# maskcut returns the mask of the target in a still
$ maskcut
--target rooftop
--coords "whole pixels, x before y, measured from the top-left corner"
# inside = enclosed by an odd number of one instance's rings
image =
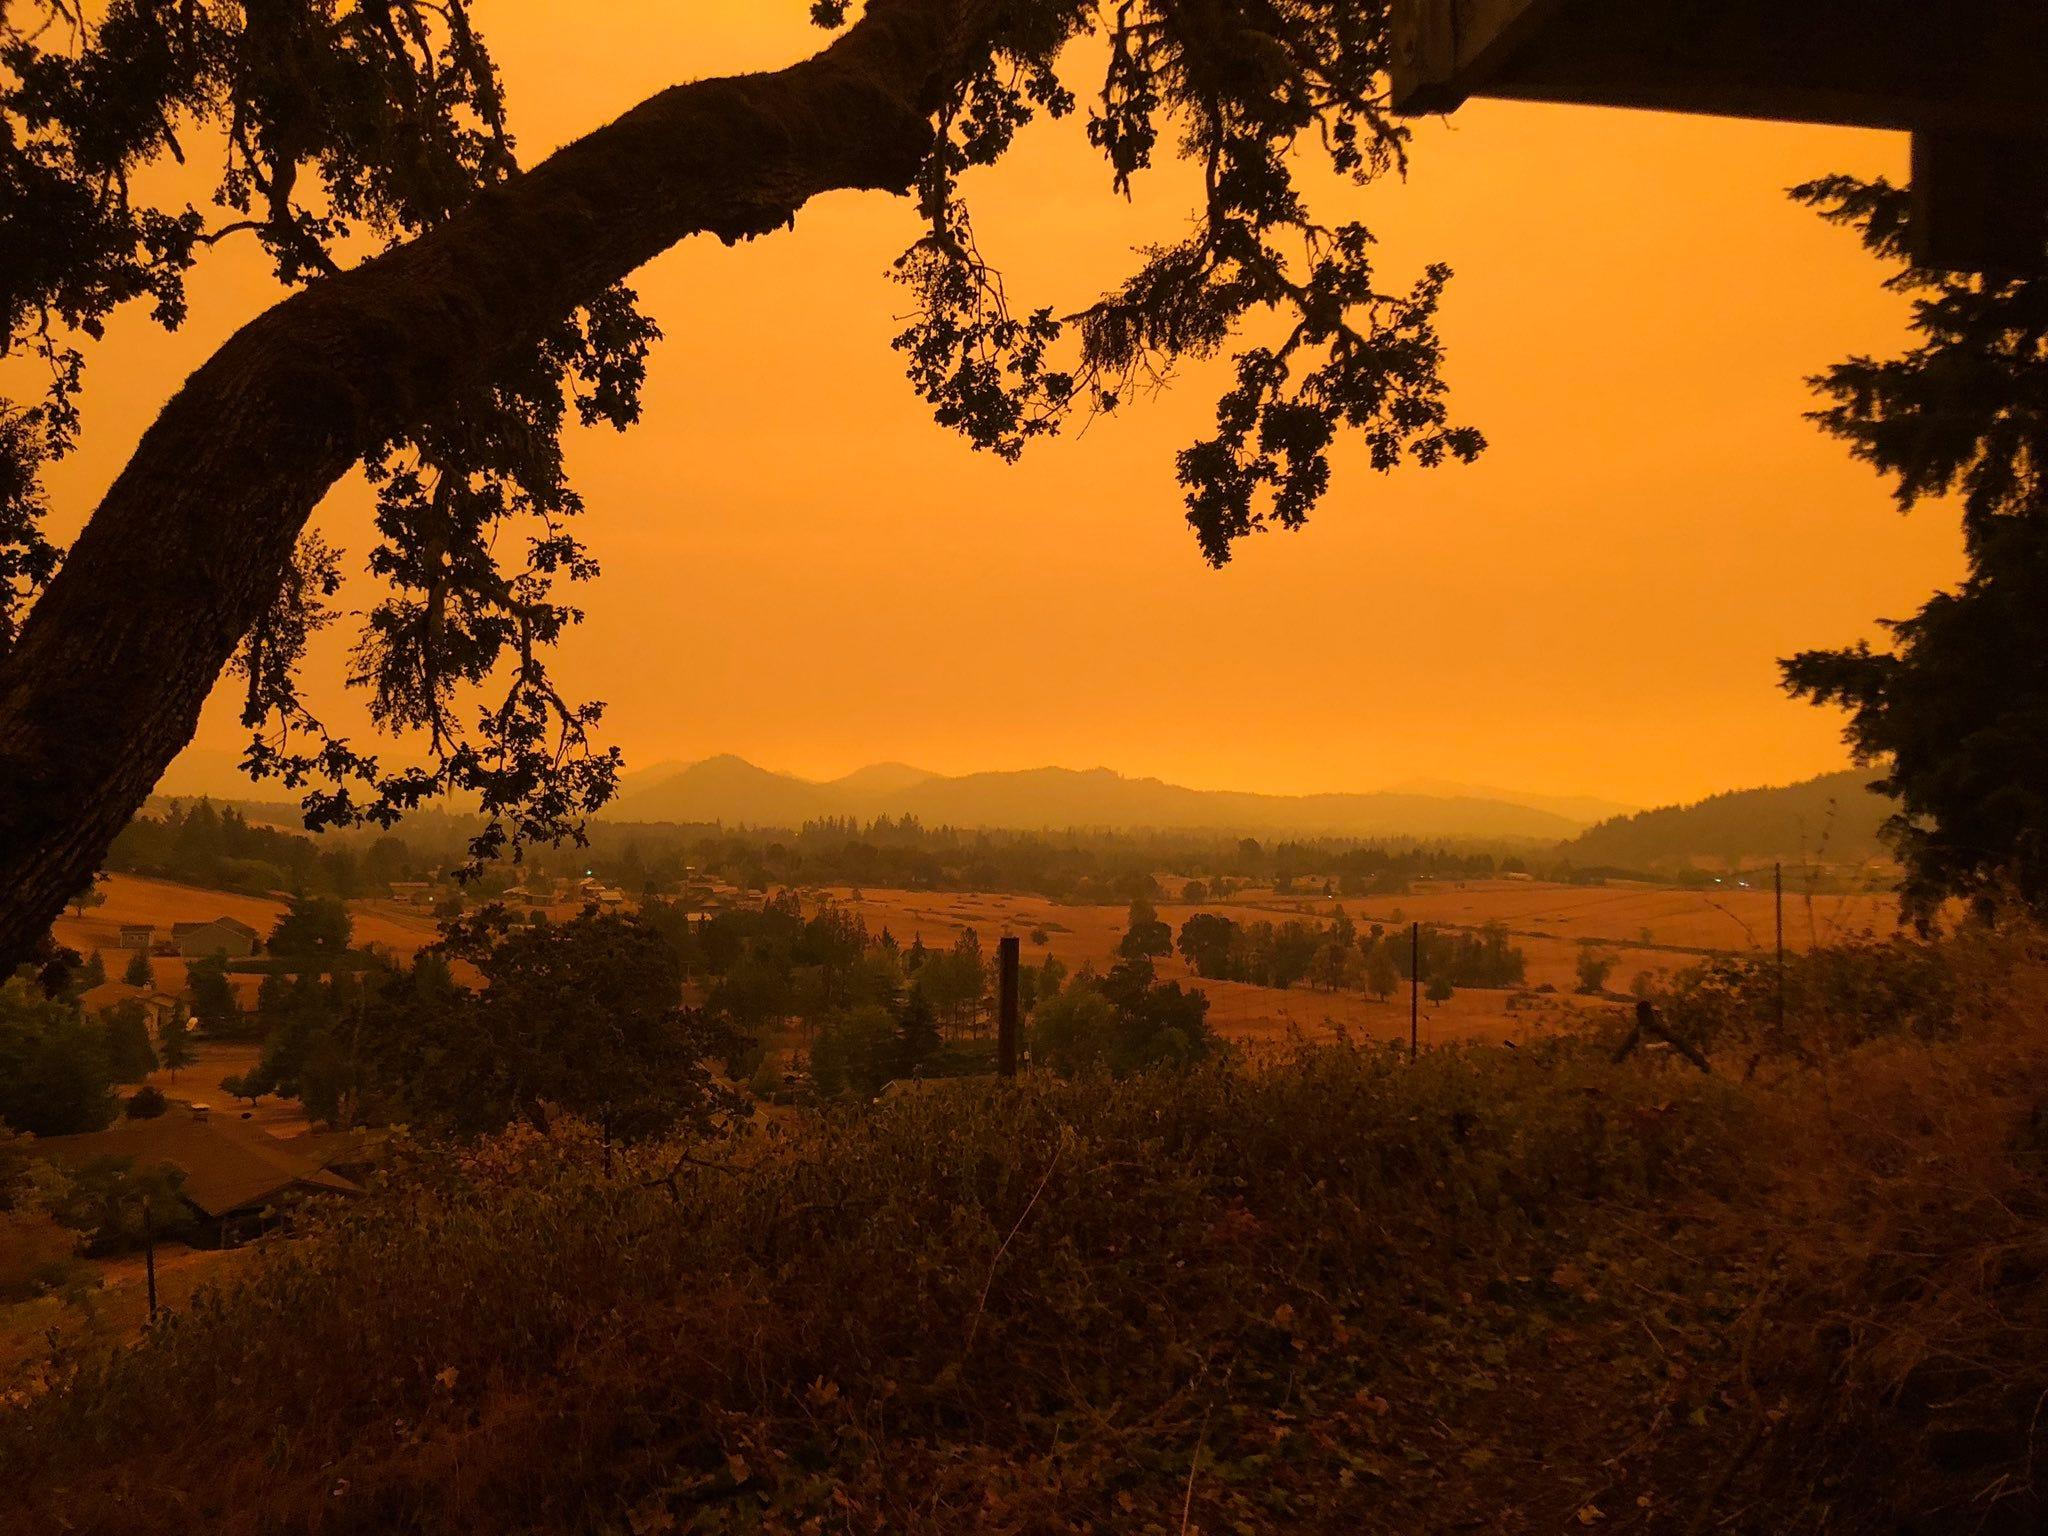
[[[326,1170],[360,1142],[347,1136],[282,1140],[233,1118],[197,1118],[189,1105],[173,1104],[164,1115],[148,1119],[120,1121],[103,1131],[44,1139],[39,1146],[58,1160],[80,1166],[105,1158],[127,1158],[139,1168],[167,1164],[183,1172],[182,1195],[202,1214],[212,1219],[265,1205],[288,1190],[299,1187],[351,1194],[362,1193],[360,1185]]]

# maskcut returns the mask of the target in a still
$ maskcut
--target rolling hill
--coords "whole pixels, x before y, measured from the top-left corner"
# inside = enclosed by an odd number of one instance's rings
[[[892,764],[876,765],[824,783],[769,771],[729,755],[636,775],[606,815],[614,820],[702,822],[787,826],[826,816],[913,815],[930,825],[1024,829],[1087,827],[1446,838],[1554,840],[1573,836],[1586,822],[1550,810],[1477,795],[1437,795],[1386,792],[1292,796],[1190,789],[1153,778],[1130,778],[1106,769],[1046,768],[946,776]]]
[[[1877,769],[1851,769],[1784,786],[1725,792],[1691,804],[1660,807],[1602,821],[1562,846],[1560,854],[1581,865],[1657,870],[1705,859],[1737,866],[1777,859],[1838,865],[1861,863],[1887,855],[1878,830],[1894,803],[1867,788]]]

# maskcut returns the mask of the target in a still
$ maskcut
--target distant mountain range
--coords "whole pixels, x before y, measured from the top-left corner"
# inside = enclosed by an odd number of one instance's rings
[[[1388,786],[1388,793],[1454,798],[1472,798],[1500,801],[1545,811],[1588,825],[1637,811],[1639,806],[1598,797],[1576,795],[1552,796],[1493,786],[1423,778]]]
[[[1103,768],[1084,770],[1054,768],[941,775],[894,763],[877,764],[823,783],[763,769],[729,754],[688,765],[664,764],[627,776],[620,798],[604,813],[608,819],[787,826],[829,816],[913,815],[928,825],[1022,829],[1109,828],[1476,839],[1510,838],[1555,842],[1581,831],[1594,818],[1490,793],[1397,791],[1293,796],[1192,789],[1149,778],[1130,778]]]
[[[764,769],[734,755],[690,763],[664,762],[625,775],[619,796],[601,815],[612,822],[668,822],[787,828],[825,817],[914,816],[927,825],[1028,830],[1073,828],[1227,832],[1239,834],[1520,841],[1547,844],[1578,866],[1665,871],[1693,862],[1813,861],[1841,865],[1887,857],[1878,829],[1892,805],[1866,788],[1876,770],[1851,769],[1784,786],[1725,792],[1693,803],[1637,810],[1595,797],[1538,795],[1490,786],[1438,780],[1414,780],[1380,792],[1285,795],[1195,789],[1109,771],[1050,768],[943,775],[898,762],[880,762],[824,782]],[[195,750],[180,756],[156,792],[245,802],[257,791],[238,773],[236,754]]]
[[[1691,804],[1656,808],[1602,821],[1566,844],[1560,852],[1579,865],[1658,870],[1703,859],[1735,865],[1771,860],[1854,865],[1887,855],[1878,830],[1895,803],[1870,791],[1876,769],[1850,769],[1785,786],[1725,792]]]

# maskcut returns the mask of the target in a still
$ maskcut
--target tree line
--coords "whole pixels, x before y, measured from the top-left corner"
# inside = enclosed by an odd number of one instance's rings
[[[316,838],[251,821],[241,809],[201,800],[169,803],[157,814],[138,814],[117,836],[102,867],[109,871],[142,875],[210,888],[259,895],[288,890],[354,897],[385,894],[391,882],[430,878],[436,861],[393,834]]]
[[[1218,913],[1196,912],[1183,923],[1173,946],[1200,977],[1284,988],[1303,982],[1328,990],[1360,990],[1383,1000],[1416,974],[1433,989],[1515,987],[1525,983],[1525,957],[1501,923],[1487,923],[1475,931],[1424,924],[1416,931],[1373,923],[1361,929],[1339,906],[1328,923],[1306,920],[1244,922]],[[1163,925],[1148,902],[1133,902],[1123,944],[1126,953],[1166,954]]]

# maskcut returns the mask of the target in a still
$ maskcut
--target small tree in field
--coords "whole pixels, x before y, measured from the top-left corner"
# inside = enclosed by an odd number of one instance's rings
[[[259,1065],[242,1074],[224,1077],[221,1082],[222,1089],[233,1097],[247,1101],[253,1110],[261,1096],[274,1091],[276,1085]]]
[[[913,987],[907,992],[897,1016],[896,1035],[898,1069],[906,1075],[915,1075],[940,1047],[940,1033],[932,1008],[921,991]]]
[[[158,1028],[158,1056],[161,1066],[169,1072],[174,1083],[180,1069],[191,1065],[195,1057],[195,1050],[188,1031],[189,1016],[182,1004],[175,1004],[160,1022]]]
[[[337,899],[296,895],[291,898],[287,912],[279,918],[268,940],[270,953],[280,956],[332,956],[348,950],[352,934],[352,924],[346,905]]]
[[[106,892],[94,881],[86,884],[73,894],[69,901],[74,916],[82,916],[85,909],[102,905],[107,901]]]
[[[1426,985],[1424,995],[1431,1003],[1436,1004],[1448,1001],[1454,994],[1454,988],[1447,978],[1439,976],[1430,980]]]
[[[138,949],[132,955],[124,971],[122,979],[127,986],[142,988],[153,988],[155,984],[154,970],[147,950]]]
[[[109,1071],[113,1081],[121,1083],[139,1083],[158,1066],[158,1058],[151,1044],[146,1007],[136,999],[125,999],[100,1015],[105,1036]]]
[[[1397,990],[1400,980],[1398,967],[1386,944],[1382,942],[1373,945],[1366,963],[1366,990],[1383,1004]]]
[[[1619,959],[1612,951],[1590,943],[1581,945],[1576,964],[1579,992],[1590,995],[1602,992]]]
[[[193,1013],[200,1027],[210,1035],[231,1038],[242,1034],[242,1015],[227,976],[224,958],[217,956],[209,956],[192,962],[187,969],[187,986],[193,1000]]]
[[[87,959],[79,974],[79,985],[82,990],[89,990],[104,984],[107,978],[103,957],[98,949],[94,949]]]
[[[1142,896],[1133,899],[1129,907],[1127,928],[1117,952],[1127,960],[1164,956],[1172,953],[1173,943],[1172,929],[1159,916],[1151,901]]]

